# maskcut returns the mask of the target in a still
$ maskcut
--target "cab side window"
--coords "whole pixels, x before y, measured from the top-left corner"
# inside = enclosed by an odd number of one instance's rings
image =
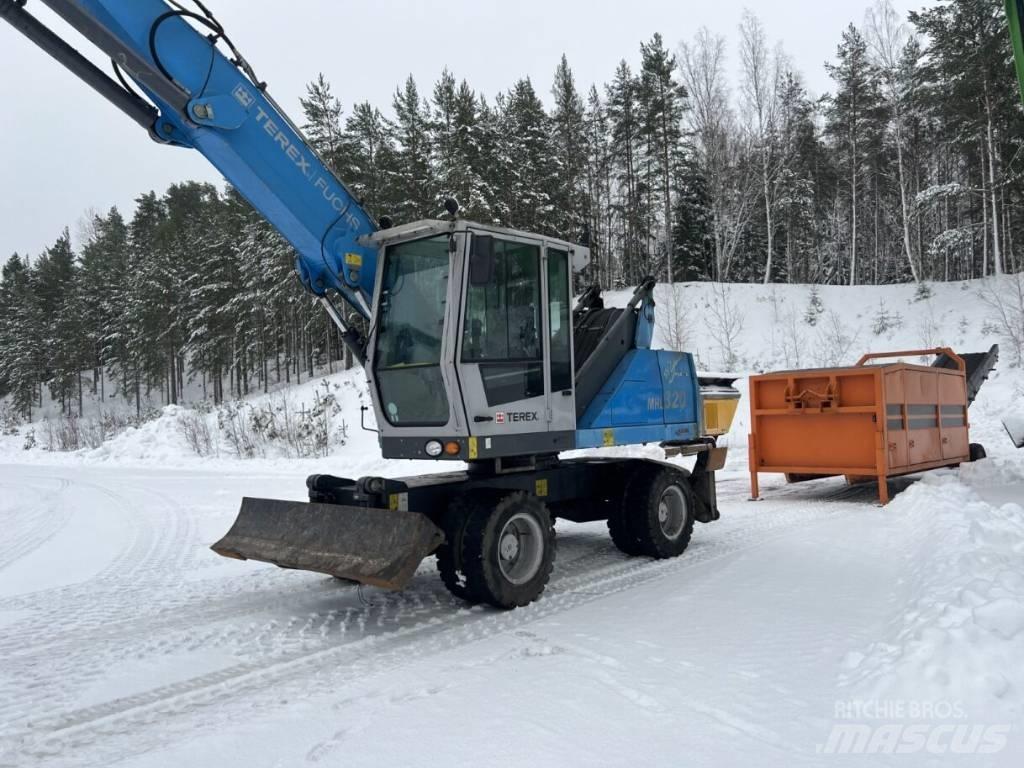
[[[570,288],[568,252],[548,248],[547,268],[549,311],[549,319],[550,323],[549,336],[551,367],[551,391],[555,393],[573,388],[573,376],[571,358]]]
[[[489,406],[543,395],[541,295],[540,286],[540,248],[535,245],[495,239],[493,277],[486,284],[469,286],[467,293],[461,362],[479,364]]]

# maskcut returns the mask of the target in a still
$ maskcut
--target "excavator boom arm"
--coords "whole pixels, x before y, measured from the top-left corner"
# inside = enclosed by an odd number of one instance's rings
[[[376,248],[362,244],[362,238],[377,230],[373,220],[266,91],[234,47],[219,22],[197,1],[194,11],[173,0],[40,0],[106,54],[146,98],[101,71],[25,9],[25,0],[0,0],[0,16],[146,129],[159,142],[195,149],[204,155],[222,174],[297,250],[296,270],[305,287],[323,300],[334,320],[347,330],[345,320],[329,301],[328,292],[335,291],[361,316],[370,318],[376,269]],[[228,46],[234,58],[229,59],[218,46]],[[346,340],[353,346],[355,336],[352,332]]]

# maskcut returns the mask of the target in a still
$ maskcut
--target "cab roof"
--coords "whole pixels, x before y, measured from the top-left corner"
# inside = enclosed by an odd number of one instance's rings
[[[381,247],[397,242],[442,234],[466,232],[470,230],[484,232],[498,236],[515,237],[543,240],[547,245],[566,250],[570,253],[573,270],[578,272],[590,263],[590,251],[588,247],[561,239],[530,232],[476,222],[460,218],[452,220],[426,219],[382,229],[360,239],[361,244]]]

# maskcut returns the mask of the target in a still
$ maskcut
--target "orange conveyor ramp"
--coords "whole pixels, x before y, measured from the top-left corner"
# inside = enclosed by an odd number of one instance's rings
[[[759,497],[758,473],[784,473],[790,481],[844,475],[850,482],[876,479],[881,503],[889,502],[887,478],[957,464],[969,460],[966,371],[963,359],[947,348],[865,354],[855,366],[769,373],[751,377],[749,399],[751,415],[748,443],[752,498]],[[957,368],[941,368],[897,362],[867,365],[876,359],[947,354],[956,364]]]

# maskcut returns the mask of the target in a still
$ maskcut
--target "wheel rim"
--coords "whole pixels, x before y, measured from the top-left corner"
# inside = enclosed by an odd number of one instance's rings
[[[663,492],[658,505],[658,517],[659,525],[663,535],[670,540],[677,539],[683,532],[688,516],[687,502],[681,489],[676,485],[670,485]]]
[[[498,537],[498,560],[502,575],[512,584],[519,585],[527,582],[535,576],[539,570],[542,562],[545,544],[542,530],[540,524],[534,516],[524,512],[513,515],[505,524]]]

